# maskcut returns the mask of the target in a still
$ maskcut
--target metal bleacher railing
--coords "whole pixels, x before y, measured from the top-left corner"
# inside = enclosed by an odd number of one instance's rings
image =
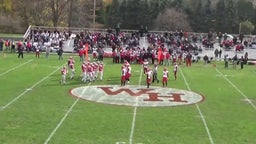
[[[28,37],[31,32],[31,30],[47,30],[52,31],[57,30],[61,32],[67,31],[66,32],[70,31],[74,34],[76,34],[82,32],[99,32],[103,34],[105,34],[107,33],[107,29],[90,28],[85,28],[69,27],[56,27],[40,26],[32,26],[30,25],[27,30],[23,37],[23,39],[29,38]],[[122,32],[126,35],[133,34],[131,33],[138,32],[138,30],[137,30],[121,29],[121,33]],[[149,31],[149,33],[155,33],[160,34],[160,35],[165,33],[167,31]],[[200,35],[204,35],[208,33],[197,33],[191,32],[188,34],[192,35],[190,34]]]
[[[27,39],[31,33],[32,30],[47,30],[52,31],[57,30],[61,32],[66,32],[70,31],[74,34],[77,34],[81,32],[99,32],[103,34],[105,34],[107,33],[107,29],[91,28],[87,28],[69,27],[58,27],[40,26],[32,26],[30,25],[26,31],[23,37],[23,39]],[[121,29],[121,33],[122,32],[126,35],[133,34],[131,33],[138,32],[138,30],[137,30]],[[199,37],[206,36],[207,36],[207,33],[202,33],[190,32],[187,34],[191,35],[195,35]],[[154,33],[162,35],[167,31],[149,31],[149,33]],[[254,38],[255,40],[255,36],[253,35],[244,35],[244,38],[250,38],[248,39]],[[230,35],[237,36],[237,38],[239,34],[232,34]],[[213,36],[217,37],[216,33],[214,33],[215,35]]]

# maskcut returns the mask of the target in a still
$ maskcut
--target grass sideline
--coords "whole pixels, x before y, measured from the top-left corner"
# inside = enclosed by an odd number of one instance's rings
[[[89,85],[80,82],[80,78],[81,70],[78,56],[72,55],[75,59],[76,63],[76,78],[73,80],[68,80],[66,85],[60,85],[59,81],[61,77],[59,68],[68,61],[69,54],[64,55],[64,60],[57,60],[57,54],[52,54],[47,60],[42,53],[40,58],[36,59],[34,54],[24,54],[24,59],[18,59],[16,54],[10,54],[8,53],[4,56],[0,54],[0,80],[1,84],[0,89],[0,143],[5,144],[40,144],[45,143],[54,144],[58,143],[65,144],[118,144],[117,142],[129,144],[134,115],[134,107],[120,106],[96,103],[82,100],[78,100],[65,119],[63,119],[77,99],[69,95],[69,90],[76,87]],[[243,70],[236,68],[224,69],[224,62],[214,62],[215,68],[212,64],[204,65],[201,61],[196,64],[192,64],[192,67],[180,66],[178,73],[178,79],[174,82],[172,74],[173,66],[169,66],[170,75],[168,87],[173,88],[188,90],[188,86],[193,91],[204,95],[205,99],[202,103],[197,104],[203,115],[213,141],[210,141],[201,117],[195,105],[180,106],[172,107],[137,108],[134,129],[132,139],[132,144],[169,144],[173,143],[182,144],[228,144],[232,143],[243,144],[256,144],[255,135],[256,131],[255,127],[256,111],[251,105],[256,105],[256,98],[254,85],[256,80],[256,66],[245,66]],[[104,81],[93,82],[92,85],[119,85],[121,64],[112,64],[111,59],[104,59],[105,66]],[[133,73],[130,85],[138,85],[141,67],[140,65],[132,64]],[[159,78],[161,78],[163,66],[159,66]],[[3,109],[3,106],[9,103],[19,96],[19,98]],[[51,134],[57,126],[58,128],[51,137]],[[144,85],[144,76],[143,76],[141,85]],[[152,85],[161,87],[161,84],[155,84]]]
[[[0,33],[0,38],[3,37],[4,38],[8,37],[9,38],[23,38],[23,35],[25,34],[10,34]]]

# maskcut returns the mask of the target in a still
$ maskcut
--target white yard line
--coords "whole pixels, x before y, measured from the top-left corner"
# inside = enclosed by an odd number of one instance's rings
[[[33,59],[30,59],[30,60],[24,63],[19,65],[4,72],[0,74],[0,76],[2,76],[10,72],[11,71],[12,71],[21,67],[24,65],[29,63],[33,61]]]
[[[131,128],[129,140],[129,144],[133,144],[133,140],[134,130],[136,122],[137,111],[138,103],[137,105],[138,101],[138,97],[136,97],[136,102],[133,113],[132,125]],[[143,69],[141,68],[140,72],[140,76],[138,85],[140,86],[141,84],[142,77],[142,73]]]
[[[208,126],[204,116],[199,106],[197,105],[199,104],[195,104],[198,111],[202,120],[206,131],[211,144],[214,144],[213,138],[212,137]],[[179,68],[181,74],[187,87],[190,92],[191,90],[191,88],[190,88],[188,83],[183,73],[181,68]]]
[[[86,91],[90,85],[92,83],[89,83],[87,87],[83,89],[83,90],[79,97],[77,97],[77,98],[70,108],[69,109],[61,120],[57,125],[53,131],[51,133],[47,139],[44,143],[44,144],[48,144],[48,143],[54,135],[56,132],[60,127],[63,123],[64,121],[72,110],[73,110],[74,106],[76,105],[80,98]]]
[[[29,91],[31,90],[39,84],[48,78],[52,75],[57,71],[60,69],[58,68],[51,73],[36,83],[29,88],[27,89],[19,95],[13,99],[5,105],[1,107],[0,106],[0,111],[4,110],[5,109],[20,98],[24,95]]]
[[[256,106],[253,104],[251,100],[249,100],[247,96],[234,84],[226,77],[225,77],[223,73],[222,73],[216,68],[215,70],[221,75],[222,75],[223,78],[233,87],[242,95],[245,99],[254,109],[255,110],[256,110]]]

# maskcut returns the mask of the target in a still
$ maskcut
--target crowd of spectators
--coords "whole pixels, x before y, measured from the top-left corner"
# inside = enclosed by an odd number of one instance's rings
[[[63,47],[63,42],[69,39],[74,39],[74,47],[73,45],[74,52],[78,52],[85,47],[85,43],[89,45],[89,53],[94,55],[94,59],[101,59],[105,56],[113,57],[113,63],[121,63],[126,60],[132,63],[141,63],[145,59],[149,59],[153,65],[157,60],[159,64],[166,64],[173,63],[181,59],[185,62],[188,56],[195,62],[201,57],[196,56],[205,48],[213,49],[213,44],[218,41],[221,47],[229,47],[232,45],[239,44],[236,48],[240,50],[251,43],[250,39],[243,39],[243,35],[234,36],[231,42],[227,35],[228,34],[216,33],[218,34],[210,32],[206,34],[201,34],[178,31],[170,32],[172,31],[160,32],[148,32],[146,26],[137,31],[129,32],[131,33],[124,32],[118,27],[114,29],[109,28],[103,32],[96,32],[84,31],[76,33],[69,31],[63,31],[55,29],[54,30],[40,29],[32,29],[29,35],[21,45],[19,41],[18,43],[23,50],[35,52],[38,48],[41,51],[46,51],[51,47],[56,47],[60,48]],[[13,51],[17,50],[18,44],[10,40],[0,40],[0,50],[5,44],[5,47]],[[140,45],[142,36],[146,40],[147,46]],[[111,52],[106,52],[106,48],[111,48]]]
[[[145,29],[141,29],[136,32],[128,33],[123,32],[119,30],[119,31],[110,28],[105,32],[81,32],[76,35],[74,41],[74,49],[77,51],[84,48],[84,46],[86,43],[90,45],[89,52],[92,53],[96,57],[102,56],[102,52],[106,48],[112,48],[110,53],[103,52],[103,55],[113,57],[113,62],[116,63],[127,61],[133,63],[141,63],[145,59],[150,59],[152,63],[160,59],[162,65],[165,59],[169,59],[173,62],[181,56],[186,57],[187,55],[191,56],[191,53],[197,53],[201,50],[196,43],[199,40],[198,35],[190,35],[186,32],[178,31],[174,32],[154,33],[150,33]],[[141,36],[145,37],[149,46],[147,47],[140,45],[140,40]],[[158,53],[161,48],[162,53],[160,57]]]
[[[49,31],[51,30],[46,30],[34,29],[33,31],[32,29],[28,37],[28,38],[25,39],[24,43],[27,51],[31,51],[35,52],[37,48],[38,49],[41,51],[45,51],[48,49],[46,48],[51,48],[55,47],[62,48],[63,44],[63,41],[67,40],[69,38],[70,34],[69,32],[63,31],[59,31],[55,29],[56,30]]]

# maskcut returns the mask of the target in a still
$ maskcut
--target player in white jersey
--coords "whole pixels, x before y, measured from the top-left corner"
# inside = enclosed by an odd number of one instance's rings
[[[159,81],[157,77],[158,69],[158,64],[154,64],[153,73],[153,78],[152,82],[153,84],[156,80],[157,83],[159,83]]]
[[[88,72],[87,70],[88,74],[87,72],[87,78],[88,76],[90,83],[93,79],[93,68],[92,63],[88,63],[87,68]]]
[[[163,71],[163,76],[162,81],[163,87],[167,87],[167,85],[169,73],[166,67],[165,67]]]
[[[125,66],[122,66],[121,73],[121,86],[125,86],[126,80],[126,76],[125,78],[127,70]]]
[[[125,75],[127,83],[131,83],[130,82],[131,73],[132,69],[129,63],[126,64],[126,71],[127,69],[126,73],[126,77]]]
[[[92,79],[94,82],[97,78],[98,72],[98,64],[95,62],[93,62],[92,65]]]
[[[148,89],[151,84],[152,76],[152,72],[151,68],[148,68],[146,72],[146,81],[147,87]]]
[[[101,82],[103,78],[104,69],[104,66],[102,62],[100,62],[98,69],[100,77]]]
[[[81,66],[82,72],[82,82],[86,82],[87,78],[87,69],[86,62],[83,62]]]
[[[62,79],[60,81],[61,84],[66,84],[66,76],[68,72],[66,66],[63,66],[63,68],[61,70]]]
[[[149,64],[147,59],[146,58],[143,62],[143,69],[145,75],[146,73],[148,68],[148,64]]]
[[[175,81],[177,78],[177,76],[178,66],[176,62],[174,65],[174,72],[173,70]]]
[[[67,66],[68,64],[68,70],[72,69],[70,67],[71,64],[74,64],[74,60],[72,56],[70,56],[68,60]]]
[[[70,79],[73,79],[75,74],[75,69],[74,62],[73,62],[69,64],[70,72],[71,70],[70,75]]]

